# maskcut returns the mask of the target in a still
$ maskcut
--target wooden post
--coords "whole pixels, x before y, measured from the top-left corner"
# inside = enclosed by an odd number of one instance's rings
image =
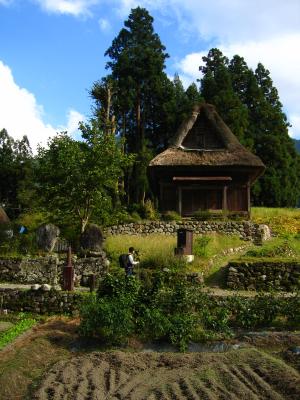
[[[250,183],[248,180],[247,185],[247,204],[248,218],[250,218],[251,210],[250,194]]]
[[[178,211],[179,215],[182,215],[182,188],[180,187],[178,187]]]
[[[72,265],[71,256],[71,247],[68,248],[67,259],[67,264],[64,268],[63,273],[63,290],[69,291],[73,291],[74,289],[74,269]]]
[[[222,210],[225,211],[228,209],[227,200],[227,191],[228,187],[226,185],[223,187],[223,191],[222,206]]]
[[[90,292],[91,292],[95,291],[96,287],[96,276],[95,274],[91,274],[89,277],[89,284]]]

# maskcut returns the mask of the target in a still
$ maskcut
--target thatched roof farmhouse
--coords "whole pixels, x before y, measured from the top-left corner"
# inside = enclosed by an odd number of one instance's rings
[[[162,212],[173,210],[184,216],[192,215],[199,210],[211,210],[215,211],[226,210],[236,213],[250,215],[250,187],[254,182],[264,171],[265,167],[261,160],[240,144],[238,140],[218,114],[213,105],[203,104],[195,108],[190,118],[182,124],[174,138],[170,147],[155,157],[149,164],[149,174],[153,189],[158,197],[160,208]]]

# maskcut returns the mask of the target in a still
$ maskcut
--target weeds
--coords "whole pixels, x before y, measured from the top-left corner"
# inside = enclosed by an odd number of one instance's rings
[[[17,337],[21,334],[29,329],[37,323],[37,320],[33,318],[29,317],[22,313],[21,312],[18,316],[18,320],[13,327],[2,333],[0,333],[0,350],[6,346],[10,343]]]

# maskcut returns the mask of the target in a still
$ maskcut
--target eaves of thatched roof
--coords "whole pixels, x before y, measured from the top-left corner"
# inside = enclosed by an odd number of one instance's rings
[[[261,160],[240,144],[238,140],[221,118],[216,111],[214,106],[207,104],[202,104],[194,110],[190,118],[181,125],[170,147],[166,150],[158,155],[150,162],[149,167],[164,166],[203,166],[207,167],[214,166],[218,167],[227,166],[232,166],[251,167],[258,168],[262,171],[266,168]],[[219,141],[222,145],[218,148],[207,148],[203,149],[188,148],[183,145],[184,140],[193,127],[200,115],[206,119],[209,132],[212,131],[218,136]]]
[[[0,224],[5,224],[10,222],[10,220],[6,213],[4,209],[0,206]]]

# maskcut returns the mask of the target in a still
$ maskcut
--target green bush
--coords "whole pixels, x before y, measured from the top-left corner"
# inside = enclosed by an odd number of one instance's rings
[[[194,252],[195,255],[199,256],[206,257],[207,255],[208,246],[212,239],[210,236],[208,236],[202,235],[204,236],[200,236],[195,239],[193,248]]]
[[[253,298],[248,298],[236,296],[221,299],[202,292],[199,286],[188,281],[184,273],[156,271],[152,271],[140,280],[134,277],[125,277],[124,274],[108,275],[104,278],[96,295],[90,295],[82,306],[80,313],[81,321],[80,332],[88,336],[97,335],[105,342],[112,344],[125,344],[131,335],[137,335],[146,340],[166,340],[175,345],[182,351],[186,350],[191,338],[209,338],[227,336],[231,333],[232,328],[252,329],[258,327],[267,327],[279,321],[289,326],[300,327],[300,296],[296,295],[289,298],[281,298],[270,295],[261,294]]]
[[[97,295],[90,295],[83,304],[80,311],[81,319],[80,331],[83,335],[88,336],[98,335],[106,342],[110,344],[124,344],[135,330],[135,307],[139,286],[139,281],[132,277],[118,276],[114,276],[107,274],[101,283]]]
[[[193,215],[194,218],[198,220],[210,220],[213,216],[213,214],[208,210],[197,210]]]
[[[275,297],[271,294],[266,295],[264,294],[260,294],[251,299],[247,298],[235,297],[230,299],[229,303],[233,316],[233,325],[244,328],[253,328],[257,327],[268,326],[272,324],[278,316],[284,313],[284,309],[282,305],[281,299]]]
[[[191,309],[193,290],[191,285],[182,275],[174,273],[165,273],[157,272],[152,275],[150,282],[144,282],[132,277],[127,277],[122,274],[112,275],[107,275],[103,280],[96,295],[90,295],[82,305],[80,312],[81,321],[80,332],[84,335],[89,336],[98,335],[105,342],[111,344],[124,344],[132,334],[136,333],[145,338],[156,339],[167,339],[172,343],[177,345],[182,351],[186,348],[195,328],[196,317]]]
[[[178,222],[182,220],[182,217],[175,211],[168,211],[162,215],[162,219],[166,221],[174,221]]]
[[[155,208],[155,207],[151,200],[149,198],[145,203],[143,209],[143,215],[146,220],[155,220],[159,219],[159,214]]]

